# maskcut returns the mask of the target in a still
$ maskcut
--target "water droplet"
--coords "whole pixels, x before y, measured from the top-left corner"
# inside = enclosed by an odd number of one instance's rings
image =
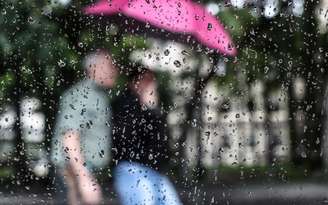
[[[231,51],[234,47],[232,43],[229,43],[228,46],[228,50]]]
[[[191,123],[192,128],[193,127],[197,127],[197,120],[195,119],[193,119]]]
[[[61,67],[65,67],[66,63],[62,60],[60,59],[58,62],[58,66]]]
[[[170,52],[167,48],[164,52],[164,55],[167,56],[168,56]]]
[[[183,51],[182,49],[181,54],[187,56],[191,56],[191,55],[188,51],[184,50]]]
[[[269,70],[269,68],[270,67],[266,66],[264,68],[264,73],[267,74]]]
[[[177,60],[176,61],[175,59],[174,64],[176,67],[181,67],[181,62]]]
[[[208,23],[207,29],[210,31],[210,29],[211,31],[213,27],[211,23]]]
[[[33,24],[35,22],[33,17],[31,16],[29,16],[28,19],[28,23]]]
[[[99,156],[102,158],[103,158],[105,153],[104,150],[102,150],[99,152]]]

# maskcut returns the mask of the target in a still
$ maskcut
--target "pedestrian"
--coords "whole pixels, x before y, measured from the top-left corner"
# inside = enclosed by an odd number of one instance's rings
[[[114,186],[123,205],[132,205],[136,204],[151,205],[166,205],[164,204],[176,205],[181,204],[177,193],[165,173],[167,170],[169,159],[167,131],[164,120],[159,108],[159,101],[155,76],[151,71],[143,69],[143,71],[134,75],[128,84],[126,89],[115,102],[113,108],[113,159],[117,165],[114,170]]]
[[[110,158],[111,126],[111,112],[108,94],[105,89],[112,88],[118,75],[118,71],[114,64],[111,56],[109,52],[102,50],[98,50],[87,55],[84,61],[84,66],[86,78],[76,84],[65,92],[60,99],[60,105],[55,127],[54,136],[52,143],[52,161],[56,168],[56,182],[58,195],[56,204],[99,204],[102,200],[102,192],[99,183],[95,177],[95,173],[108,165]]]

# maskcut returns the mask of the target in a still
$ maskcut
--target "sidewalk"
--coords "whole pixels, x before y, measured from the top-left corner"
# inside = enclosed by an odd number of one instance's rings
[[[194,204],[200,205],[201,204],[206,205],[210,204],[239,205],[268,205],[272,204],[279,205],[288,205],[292,204],[299,205],[317,205],[328,204],[328,185],[311,183],[301,183],[297,184],[278,184],[270,186],[263,186],[254,184],[236,188],[227,188],[227,189],[211,187],[201,188],[195,187],[191,190],[180,190],[181,196],[185,204],[189,205]],[[8,205],[24,204],[22,205],[39,204],[53,204],[53,193],[47,193],[45,189],[44,192],[30,190],[20,190],[19,193],[4,193],[0,192],[0,205]],[[106,204],[114,205],[118,205],[117,200],[112,198],[106,198]]]
[[[258,185],[249,185],[244,187],[236,188],[229,190],[221,190],[221,194],[217,194],[213,189],[211,195],[216,197],[212,198],[217,200],[218,203],[212,203],[214,204],[238,204],[249,205],[253,204],[260,205],[288,205],[292,204],[299,205],[305,205],[328,204],[328,185],[309,183],[301,183],[299,184],[286,184],[284,185],[280,184],[268,186]],[[213,201],[208,201],[210,205]]]

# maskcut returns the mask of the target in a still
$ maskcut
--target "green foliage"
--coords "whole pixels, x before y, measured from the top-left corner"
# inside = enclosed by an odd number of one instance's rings
[[[98,48],[104,48],[112,50],[114,56],[117,56],[121,64],[126,63],[128,54],[132,49],[141,48],[146,48],[145,39],[139,36],[127,35],[121,37],[117,36],[115,32],[118,26],[111,24],[99,24],[86,17],[81,15],[80,10],[84,4],[78,2],[70,7],[66,8],[61,7],[51,1],[1,1],[0,8],[1,13],[0,18],[0,38],[0,79],[7,79],[9,73],[19,79],[19,86],[22,92],[26,94],[46,95],[50,92],[59,93],[67,86],[65,81],[73,82],[81,73],[81,59],[86,52]],[[12,85],[11,81],[2,80],[1,95],[3,99],[5,95],[10,96],[10,93],[6,93]],[[36,90],[41,93],[35,93]]]
[[[0,54],[2,75],[6,75],[10,70],[15,77],[19,81],[22,92],[31,93],[36,88],[49,89],[53,89],[56,81],[61,80],[54,78],[62,67],[66,67],[74,68],[74,58],[76,62],[75,51],[69,45],[68,39],[61,35],[60,25],[50,19],[45,13],[45,9],[50,6],[49,1],[2,1],[0,8],[2,14],[0,17],[0,27],[3,28],[0,32],[0,47],[2,52]],[[13,85],[8,82],[3,82],[3,91]]]
[[[219,83],[228,84],[235,88],[239,86],[235,82],[237,73],[241,73],[245,75],[248,83],[252,82],[256,80],[261,80],[265,83],[267,87],[273,88],[285,84],[289,84],[290,80],[298,74],[300,67],[304,66],[304,60],[301,56],[301,53],[304,48],[304,24],[302,19],[291,15],[281,14],[271,19],[267,19],[261,16],[256,16],[252,14],[250,9],[242,9],[238,10],[230,8],[219,13],[219,18],[230,32],[238,49],[238,58],[228,63],[228,71],[227,76],[223,79],[219,77]]]
[[[9,91],[9,89],[12,89],[14,85],[15,79],[15,77],[13,73],[11,72],[7,72],[2,75],[1,74],[0,81],[0,101],[5,101],[6,99],[5,100],[6,95]]]
[[[229,8],[231,9],[226,9],[218,14],[218,17],[223,24],[228,29],[234,40],[238,45],[240,43],[239,42],[246,33],[249,28],[249,27],[258,23],[258,19],[251,15],[250,10],[248,9],[238,9]]]

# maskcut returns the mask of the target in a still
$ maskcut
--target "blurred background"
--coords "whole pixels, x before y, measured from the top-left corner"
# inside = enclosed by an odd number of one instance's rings
[[[168,38],[164,35],[149,35],[135,30],[136,21],[89,17],[81,14],[81,9],[92,1],[50,0],[29,1],[21,0],[0,0],[0,204],[48,204],[53,200],[52,168],[49,158],[50,145],[60,94],[83,76],[81,61],[84,55],[94,48],[109,48],[120,64],[128,66],[132,62],[142,63],[155,71],[159,82],[162,109],[170,131],[170,139],[172,175],[178,185],[178,190],[186,204],[328,204],[327,176],[328,154],[327,88],[328,76],[327,62],[328,58],[327,17],[328,1],[282,0],[234,0],[198,1],[219,18],[231,35],[238,51],[237,57],[230,58],[209,52],[196,45],[180,42],[172,37]],[[108,200],[115,204],[115,194],[109,191]],[[110,182],[110,173],[104,173],[104,178]]]

